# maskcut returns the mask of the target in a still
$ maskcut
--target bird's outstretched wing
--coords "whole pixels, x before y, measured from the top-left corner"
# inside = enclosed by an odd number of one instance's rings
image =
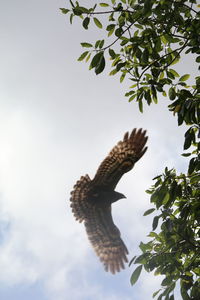
[[[128,261],[127,258],[128,251],[125,245],[120,236],[120,231],[115,225],[112,218],[110,205],[103,206],[95,205],[95,203],[91,203],[88,193],[90,191],[90,187],[91,181],[88,175],[81,177],[77,182],[74,187],[73,191],[71,193],[71,197],[70,199],[72,211],[76,219],[80,222],[84,221],[85,226],[88,237],[97,255],[100,259],[104,265],[106,271],[110,271],[114,274],[124,268],[124,263]]]
[[[96,253],[100,260],[104,265],[106,271],[110,271],[114,274],[124,268],[124,263],[128,262],[127,257],[128,251],[125,245],[120,236],[120,231],[115,225],[112,218],[111,211],[111,207],[105,208],[94,208],[91,212],[90,218],[85,219],[85,225],[88,237]]]
[[[123,140],[119,142],[111,151],[108,155],[103,161],[99,167],[93,180],[92,181],[92,185],[95,187],[99,186],[106,187],[110,189],[114,189],[122,176],[125,173],[132,169],[135,163],[143,156],[147,149],[147,147],[144,147],[148,138],[146,135],[146,131],[141,129],[137,130],[138,129],[133,129],[132,133],[125,133]]]

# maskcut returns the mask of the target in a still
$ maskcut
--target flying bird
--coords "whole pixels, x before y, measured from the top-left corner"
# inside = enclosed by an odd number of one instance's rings
[[[147,141],[146,131],[142,129],[137,130],[135,127],[130,134],[125,132],[123,140],[119,141],[100,165],[92,181],[88,175],[82,176],[75,184],[70,198],[72,211],[75,217],[79,222],[83,221],[85,226],[88,237],[97,255],[104,265],[106,271],[109,271],[114,274],[124,268],[124,263],[128,262],[127,256],[128,252],[127,248],[120,236],[120,232],[114,223],[111,212],[111,204],[123,198],[127,198],[122,194],[114,190],[116,186],[123,174],[131,170],[136,162],[143,156],[147,149],[145,145]]]

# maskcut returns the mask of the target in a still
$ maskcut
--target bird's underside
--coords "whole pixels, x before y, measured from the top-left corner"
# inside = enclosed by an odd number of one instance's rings
[[[87,175],[81,177],[75,185],[70,197],[72,211],[76,219],[80,222],[84,221],[84,223],[88,237],[96,253],[104,265],[106,271],[110,271],[114,274],[124,268],[124,263],[128,262],[127,256],[128,251],[120,236],[120,232],[113,222],[111,211],[111,204],[125,196],[115,191],[115,188],[122,175],[132,169],[134,165],[143,155],[147,149],[145,146],[147,140],[146,131],[134,129],[129,135],[128,131],[124,136],[123,140],[116,145],[100,165],[93,180]]]

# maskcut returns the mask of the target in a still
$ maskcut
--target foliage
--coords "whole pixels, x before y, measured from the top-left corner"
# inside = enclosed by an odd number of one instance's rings
[[[104,28],[107,33],[107,39],[97,40],[94,44],[85,42],[81,43],[82,47],[89,49],[79,57],[80,61],[85,60],[90,62],[89,69],[94,69],[96,74],[103,72],[108,56],[112,62],[110,75],[120,74],[120,81],[121,83],[128,74],[130,80],[134,82],[131,86],[131,90],[125,94],[131,102],[134,99],[138,102],[140,111],[143,111],[143,102],[145,101],[149,105],[153,102],[157,103],[158,93],[162,93],[165,97],[168,91],[169,97],[172,101],[176,99],[176,106],[173,106],[175,112],[181,109],[181,98],[188,98],[189,91],[189,87],[186,82],[190,74],[184,74],[180,76],[177,71],[172,68],[181,58],[181,53],[185,52],[185,54],[193,53],[197,54],[196,62],[200,64],[200,47],[199,49],[200,38],[197,33],[200,27],[200,16],[195,0],[186,1],[182,0],[171,1],[165,0],[123,0],[119,1],[111,0],[104,3],[95,4],[92,8],[86,8],[80,5],[78,1],[74,3],[70,1],[71,5],[70,9],[60,8],[64,14],[70,14],[70,22],[73,22],[74,17],[78,17],[82,19],[82,26],[87,30],[92,22],[100,29]],[[200,85],[200,77],[197,77],[193,89],[195,95],[191,94],[189,97],[197,98],[199,101],[198,89]],[[105,24],[105,18],[107,17],[106,24],[103,28],[103,20]],[[102,20],[98,20],[101,16]]]
[[[78,1],[74,2],[69,0],[69,8],[61,8],[62,13],[69,14],[71,24],[76,16],[80,18],[84,29],[88,30],[92,23],[103,33],[107,35],[104,39],[98,40],[94,43],[82,42],[81,45],[85,50],[77,60],[89,62],[89,69],[94,69],[95,73],[99,74],[103,72],[108,61],[112,61],[110,75],[120,74],[120,83],[127,77],[133,82],[125,96],[131,101],[136,101],[142,113],[144,103],[150,104],[157,103],[159,94],[170,97],[171,103],[168,109],[177,116],[178,126],[185,124],[189,126],[185,134],[184,150],[193,149],[189,152],[181,155],[190,158],[186,174],[179,174],[173,169],[169,171],[166,167],[163,174],[155,178],[155,183],[148,192],[151,196],[151,202],[155,207],[148,210],[144,215],[158,212],[153,219],[152,230],[149,235],[150,241],[146,243],[141,242],[140,247],[142,254],[132,259],[131,263],[140,264],[132,274],[131,283],[135,284],[143,268],[149,272],[154,270],[154,274],[160,274],[165,275],[160,289],[152,295],[158,299],[173,300],[175,286],[180,284],[180,293],[184,300],[199,300],[200,282],[200,165],[200,76],[191,79],[194,83],[188,84],[190,74],[178,74],[176,64],[192,53],[199,70],[200,56],[200,37],[199,33],[200,23],[200,10],[196,0],[109,0],[97,3],[90,8],[82,7]],[[93,5],[95,1],[91,1]]]
[[[134,259],[134,263],[138,264],[149,272],[154,270],[155,275],[161,274],[165,276],[161,284],[162,288],[154,294],[154,298],[160,292],[158,299],[174,299],[173,292],[177,282],[180,281],[181,293],[183,299],[199,299],[200,283],[199,279],[200,273],[200,200],[200,174],[196,171],[189,175],[182,174],[177,175],[175,170],[169,170],[166,168],[164,174],[156,177],[154,186],[147,191],[151,196],[151,201],[157,209],[158,213],[153,219],[152,230],[148,236],[151,240],[146,243],[141,242],[140,247],[142,254]],[[152,213],[155,209],[146,211],[145,215]],[[160,222],[159,233],[155,232]]]

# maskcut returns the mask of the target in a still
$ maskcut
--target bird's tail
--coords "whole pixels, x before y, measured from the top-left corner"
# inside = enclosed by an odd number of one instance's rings
[[[87,200],[86,196],[88,192],[91,181],[90,177],[86,174],[85,176],[81,176],[81,177],[76,183],[72,192],[71,193],[71,197],[70,199],[72,211],[75,217],[75,219],[81,222],[86,218],[90,210],[90,205]]]

